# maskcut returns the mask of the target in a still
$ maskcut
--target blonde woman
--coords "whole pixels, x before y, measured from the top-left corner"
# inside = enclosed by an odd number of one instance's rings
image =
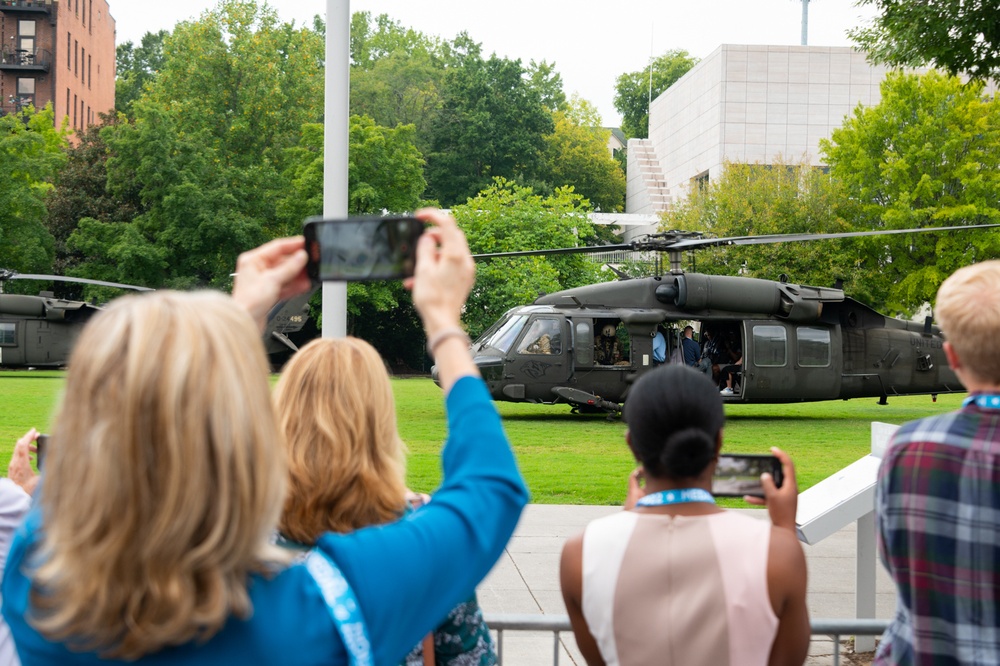
[[[3,610],[23,664],[91,664],[103,659],[147,663],[223,664],[230,663],[388,664],[398,660],[486,574],[504,547],[527,496],[497,416],[457,329],[460,311],[475,276],[463,235],[449,216],[427,210],[420,215],[433,224],[420,241],[413,296],[445,375],[450,437],[443,456],[445,478],[436,501],[413,520],[347,534],[323,536],[303,563],[287,566],[287,553],[270,544],[285,496],[287,474],[281,434],[274,418],[259,327],[274,301],[308,289],[302,238],[276,241],[241,256],[233,299],[217,294],[164,292],[120,299],[88,324],[74,349],[35,504],[11,547],[2,585]]]
[[[347,533],[363,527],[394,522],[409,513],[405,475],[404,445],[398,434],[394,401],[388,373],[378,352],[365,341],[350,337],[341,339],[316,339],[301,349],[285,367],[273,396],[288,452],[290,487],[280,525],[280,544],[294,549],[309,549],[324,532]],[[434,663],[439,666],[457,663],[479,666],[488,666],[497,663],[492,641],[474,596],[455,607],[433,633],[431,645],[419,646],[407,656],[406,664]]]

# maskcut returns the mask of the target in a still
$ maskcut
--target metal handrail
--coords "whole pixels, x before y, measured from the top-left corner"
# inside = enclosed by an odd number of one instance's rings
[[[497,633],[497,654],[499,666],[503,665],[503,639],[505,631],[528,631],[541,632],[550,631],[554,634],[553,665],[558,666],[559,662],[560,640],[559,634],[564,631],[572,631],[568,615],[508,614],[498,614],[488,613],[483,615],[486,624]],[[840,666],[840,635],[881,635],[887,627],[890,621],[880,619],[822,618],[811,620],[811,636],[832,636],[834,649],[833,660],[834,666]]]

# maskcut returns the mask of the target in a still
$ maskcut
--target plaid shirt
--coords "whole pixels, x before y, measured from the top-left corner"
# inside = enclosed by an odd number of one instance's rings
[[[874,664],[953,664],[1000,665],[1000,442],[1000,410],[982,408],[973,404],[951,413],[907,423],[897,431],[881,465],[876,493],[876,509],[880,555],[898,589],[897,614],[882,638]]]

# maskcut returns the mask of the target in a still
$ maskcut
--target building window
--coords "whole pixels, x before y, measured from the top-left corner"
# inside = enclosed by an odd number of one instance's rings
[[[91,88],[92,80],[91,60],[91,56],[88,56],[87,61],[87,84],[88,88]]]
[[[80,99],[80,129],[84,129],[85,123],[85,114],[84,116],[85,105],[84,100]]]
[[[36,22],[33,20],[18,20],[18,48],[21,64],[34,64],[36,41]]]
[[[807,367],[829,367],[831,360],[831,330],[811,327],[798,327],[797,331],[798,347],[798,361],[800,366]]]
[[[782,367],[786,365],[787,353],[786,329],[782,326],[761,325],[753,327],[754,365],[758,367]]]
[[[73,99],[73,118],[72,125],[75,129],[77,126],[78,119],[77,114],[77,95],[74,94]]]
[[[4,322],[0,324],[0,346],[16,346],[16,323],[8,323]]]
[[[18,77],[16,83],[17,93],[15,105],[19,111],[24,109],[34,104],[35,96],[35,88],[36,82],[34,78],[26,77]]]
[[[71,107],[70,104],[70,98],[71,92],[69,88],[67,88],[66,93],[66,99],[65,112],[66,116],[69,116]]]
[[[87,0],[84,0],[84,11],[82,17],[82,22],[85,27],[87,24]]]
[[[81,48],[81,61],[85,63],[86,61],[86,53],[84,48]],[[86,75],[86,70],[82,69],[81,73],[81,77],[83,77],[81,80],[85,79]]]
[[[71,37],[70,33],[67,33],[67,43],[66,47],[67,55],[67,68],[70,69],[72,68],[72,52],[70,47],[71,45]]]
[[[79,77],[79,49],[78,40],[74,40],[74,75]]]
[[[707,186],[709,182],[709,171],[705,171],[695,176],[692,180],[699,191],[704,190]]]

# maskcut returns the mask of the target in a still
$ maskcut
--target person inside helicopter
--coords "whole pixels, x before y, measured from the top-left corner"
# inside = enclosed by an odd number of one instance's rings
[[[723,357],[729,364],[721,368],[720,375],[720,392],[724,395],[732,395],[739,391],[739,382],[742,376],[743,355],[739,333],[737,329],[729,329],[723,339]]]
[[[618,339],[616,323],[608,320],[600,329],[601,333],[595,340],[595,350],[594,357],[596,365],[618,365],[629,363],[624,358],[621,341]]]
[[[534,320],[519,345],[517,351],[521,354],[544,355],[561,354],[560,327],[559,320],[552,318],[540,318]]]

